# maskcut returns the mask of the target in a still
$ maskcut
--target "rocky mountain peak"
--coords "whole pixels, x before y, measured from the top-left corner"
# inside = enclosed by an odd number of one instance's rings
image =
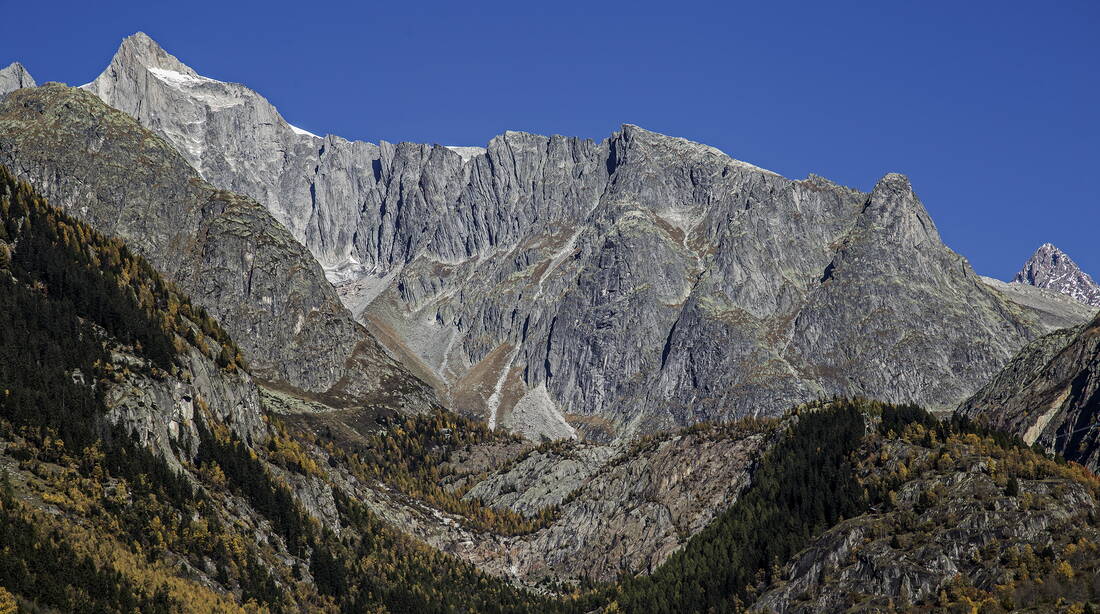
[[[1044,243],[1028,260],[1014,278],[1014,282],[1050,289],[1063,293],[1083,303],[1094,306],[1100,306],[1100,286],[1086,273],[1064,252],[1050,243]]]
[[[301,150],[313,153],[319,137],[288,124],[265,98],[242,85],[204,77],[167,52],[147,35],[140,32],[124,39],[108,67],[92,82],[82,87],[168,139],[204,179],[213,181],[220,187],[252,197],[269,206],[279,222],[298,234],[302,231],[294,226],[292,216],[277,205],[283,186],[258,183],[250,178],[261,176],[278,176],[289,169],[272,167],[269,158],[261,159],[250,153],[237,158],[230,152],[279,151]],[[240,169],[243,175],[230,180],[225,177],[230,167]],[[240,130],[239,126],[250,126],[249,130]]]
[[[35,87],[36,83],[29,73],[21,63],[17,62],[13,62],[5,68],[0,71],[0,97],[17,89],[28,87]]]
[[[155,41],[143,32],[139,31],[123,40],[112,61],[112,66],[140,66],[146,68],[155,68],[177,72],[189,76],[195,77],[199,76],[195,71],[167,52]]]
[[[937,244],[941,241],[939,234],[926,209],[914,192],[908,177],[899,173],[888,173],[877,182],[871,193],[864,212],[865,222],[880,232],[884,230],[895,244],[915,246],[927,244]]]

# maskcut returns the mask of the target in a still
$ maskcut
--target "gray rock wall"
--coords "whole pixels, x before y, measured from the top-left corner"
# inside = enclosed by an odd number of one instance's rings
[[[327,396],[344,403],[361,402],[367,393],[403,389],[410,407],[431,400],[418,381],[390,359],[359,324],[355,323],[309,253],[262,207],[249,199],[209,186],[172,147],[126,115],[110,108],[87,92],[58,85],[15,91],[0,104],[0,161],[52,201],[106,234],[120,237],[218,319],[244,351],[253,373],[268,381]]]
[[[982,283],[964,260],[945,246],[905,177],[887,174],[869,195],[814,177],[794,182],[703,145],[626,126],[602,142],[508,132],[493,139],[484,150],[407,143],[378,145],[310,135],[290,126],[264,98],[242,86],[203,78],[141,34],[126,39],[110,66],[87,88],[170,141],[210,183],[257,198],[315,256],[351,311],[396,356],[458,410],[534,435],[567,436],[562,421],[595,439],[748,414],[775,414],[798,402],[838,394],[918,402],[934,408],[951,409],[996,372],[1020,346],[1050,327],[1031,307],[1016,304]],[[514,407],[544,385],[547,399]]]
[[[177,375],[157,378],[142,374],[141,368],[131,372],[120,382],[108,384],[104,394],[110,422],[124,425],[128,432],[136,433],[138,441],[178,468],[186,461],[192,461],[198,452],[200,440],[197,421],[212,419],[226,425],[243,441],[256,445],[264,444],[269,436],[257,389],[250,376],[243,372],[229,373],[220,369],[210,360],[192,348],[182,358],[183,367]],[[112,355],[116,364],[141,363],[141,358],[116,352]],[[209,413],[203,417],[204,407]]]

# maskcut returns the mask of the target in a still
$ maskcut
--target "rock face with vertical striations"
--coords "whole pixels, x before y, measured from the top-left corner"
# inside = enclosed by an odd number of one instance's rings
[[[0,71],[0,97],[18,89],[32,87],[37,87],[34,80],[21,63],[17,62],[12,63]]]
[[[1045,450],[1058,453],[1095,471],[1100,470],[1100,314],[1089,323],[1075,328],[1060,330],[1043,337],[1023,348],[1001,372],[957,410],[961,415],[987,421],[997,428],[1016,434],[1029,444],[1038,444]]]
[[[1082,271],[1070,257],[1051,243],[1045,243],[1034,253],[1014,279],[1015,282],[1053,290],[1065,294],[1082,303],[1100,308],[1100,286],[1086,273]]]
[[[361,403],[408,392],[405,404],[424,404],[431,397],[418,381],[387,356],[363,328],[352,320],[311,255],[262,207],[249,199],[206,184],[168,143],[87,92],[57,84],[13,92],[0,105],[0,160],[54,203],[105,233],[120,237],[211,312],[239,342],[255,374],[268,382],[327,396],[336,403]]]
[[[145,34],[140,32],[125,39],[107,69],[96,79],[84,87],[115,107],[135,117],[143,125],[166,138],[203,177],[218,187],[249,196],[264,204],[280,222],[299,238],[323,229],[325,233],[336,232],[347,220],[325,217],[330,211],[318,211],[316,216],[303,215],[301,211],[290,211],[283,203],[304,204],[326,195],[314,193],[311,177],[325,171],[319,167],[323,151],[333,148],[325,140],[288,124],[267,101],[244,86],[203,77],[166,52]],[[322,265],[332,265],[334,261],[321,258]],[[358,171],[373,172],[369,165]],[[340,151],[333,151],[328,155],[340,157]]]
[[[705,146],[627,125],[603,141],[508,132],[491,140],[486,149],[362,142],[312,135],[289,125],[263,97],[243,86],[203,78],[141,33],[126,39],[108,68],[87,88],[168,140],[212,184],[254,197],[314,254],[354,315],[399,359],[457,409],[533,437],[582,435],[596,439],[749,414],[776,414],[793,404],[830,395],[859,395],[951,409],[989,378],[1026,342],[1053,328],[1050,319],[982,283],[965,260],[946,247],[904,175],[888,174],[867,194],[814,177],[795,182]]]

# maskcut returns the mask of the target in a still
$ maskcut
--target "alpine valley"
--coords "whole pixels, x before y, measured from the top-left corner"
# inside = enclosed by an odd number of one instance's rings
[[[791,180],[704,145],[626,125],[601,141],[505,131],[483,147],[356,141],[312,134],[289,124],[265,98],[243,85],[206,78],[139,32],[126,38],[99,77],[81,87],[36,82],[19,62],[0,74],[0,612],[770,612],[1095,612],[1100,605],[1100,366],[1100,287],[1056,246],[1043,244],[1011,283],[982,277],[944,243],[907,177],[891,172],[864,193],[816,176]]]

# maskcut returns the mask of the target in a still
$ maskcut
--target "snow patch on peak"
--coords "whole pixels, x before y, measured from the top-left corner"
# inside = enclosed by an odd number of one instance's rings
[[[148,67],[147,70],[160,80],[169,84],[184,87],[190,87],[210,83],[223,83],[216,80],[196,75],[191,75],[172,70],[152,67]]]
[[[315,138],[323,138],[313,133],[288,123],[289,128],[296,134],[303,136],[307,136]]]
[[[444,146],[448,149],[458,154],[462,158],[463,162],[466,162],[473,158],[483,154],[486,152],[486,148],[482,147],[454,146]]]
[[[242,95],[251,94],[249,89],[246,94],[243,87],[196,74],[190,74],[169,69],[156,67],[146,67],[147,71],[160,81],[178,90],[185,91],[190,95],[215,108],[222,108],[236,105],[241,102]],[[314,138],[323,138],[315,134],[288,123],[286,124],[296,135]]]
[[[193,100],[205,105],[212,109],[225,109],[246,103],[249,98],[256,95],[242,86],[221,81],[195,74],[190,74],[174,70],[154,67],[146,67],[147,71],[158,81],[166,86],[185,94]]]

